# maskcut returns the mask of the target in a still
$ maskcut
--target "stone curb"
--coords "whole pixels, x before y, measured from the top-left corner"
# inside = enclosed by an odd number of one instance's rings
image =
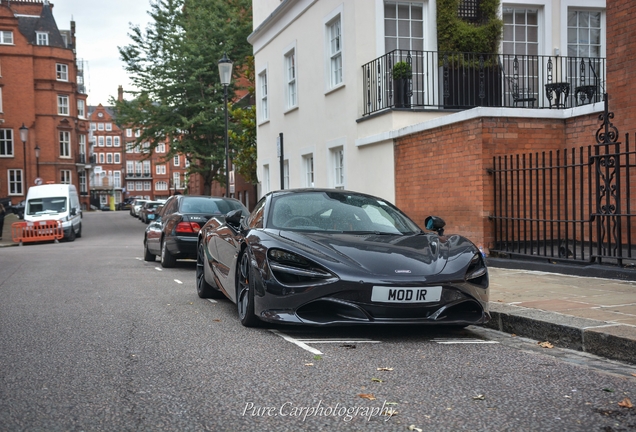
[[[556,346],[576,350],[627,363],[636,364],[636,326],[569,316],[563,314],[498,303],[490,303],[491,321],[487,323],[485,327],[503,332],[531,338],[540,341],[547,341]]]

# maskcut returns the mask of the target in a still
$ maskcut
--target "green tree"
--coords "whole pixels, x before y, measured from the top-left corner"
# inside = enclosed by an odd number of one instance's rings
[[[248,101],[244,106],[234,105],[230,111],[231,118],[233,123],[233,129],[230,133],[230,142],[236,153],[232,161],[236,171],[240,175],[247,181],[253,184],[258,183],[256,172],[256,160],[257,156],[256,145],[256,112],[255,107],[251,104],[254,94],[254,84],[255,80],[254,65],[254,60],[253,56],[248,56],[242,74],[244,81],[248,84],[246,89],[248,93],[243,99]]]
[[[251,0],[159,0],[151,3],[150,22],[145,30],[133,25],[129,34],[131,45],[118,48],[135,90],[127,92],[133,98],[124,101],[110,100],[116,110],[118,123],[141,128],[141,134],[134,143],[138,146],[148,142],[152,151],[161,143],[170,143],[170,151],[165,157],[166,161],[178,153],[186,155],[190,162],[188,174],[198,173],[202,176],[205,187],[204,193],[210,194],[212,181],[225,184],[225,132],[223,88],[219,81],[217,62],[225,53],[236,62],[234,71],[241,70],[252,49],[246,40],[251,30]],[[234,90],[230,85],[228,97],[233,98]]]

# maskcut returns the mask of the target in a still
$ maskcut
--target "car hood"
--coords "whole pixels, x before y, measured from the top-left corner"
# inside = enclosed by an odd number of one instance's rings
[[[296,247],[306,250],[310,259],[316,251],[346,265],[356,267],[367,273],[378,275],[430,276],[442,272],[447,262],[449,248],[447,242],[435,234],[416,234],[412,235],[372,234],[361,235],[351,234],[327,234],[280,231],[279,235],[284,239],[294,242]]]

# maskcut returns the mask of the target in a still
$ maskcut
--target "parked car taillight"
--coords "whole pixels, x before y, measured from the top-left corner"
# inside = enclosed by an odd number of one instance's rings
[[[181,222],[176,226],[175,231],[178,233],[197,233],[200,231],[200,227],[198,223],[192,222]]]

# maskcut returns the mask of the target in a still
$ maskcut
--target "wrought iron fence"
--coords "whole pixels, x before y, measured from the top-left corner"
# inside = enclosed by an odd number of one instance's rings
[[[605,58],[466,53],[442,53],[435,51],[394,50],[362,66],[364,88],[363,101],[364,107],[363,116],[390,108],[413,109],[467,109],[479,106],[499,107],[552,108],[563,109],[594,102],[600,102],[605,91]],[[394,79],[394,66],[401,62],[406,63],[411,71],[411,77]]]
[[[496,255],[543,257],[553,260],[606,263],[621,265],[636,265],[635,215],[630,190],[636,186],[636,149],[631,149],[628,134],[624,143],[617,142],[618,133],[609,120],[613,117],[606,109],[603,124],[597,133],[597,144],[589,146],[563,150],[519,155],[498,156],[493,159],[493,169],[495,205],[493,214],[495,242],[490,252]]]

